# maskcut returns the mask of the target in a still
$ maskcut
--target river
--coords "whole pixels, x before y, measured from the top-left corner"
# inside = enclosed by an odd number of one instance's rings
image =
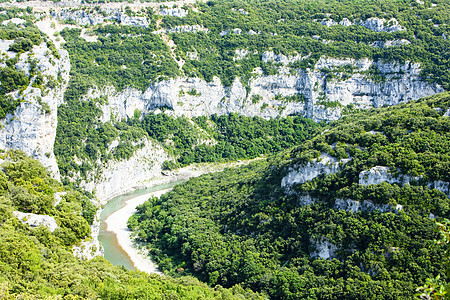
[[[133,253],[128,245],[124,245],[124,238],[123,234],[127,234],[131,233],[126,228],[126,223],[130,215],[134,210],[136,206],[129,204],[136,200],[142,202],[149,198],[151,194],[161,191],[159,194],[186,180],[180,180],[155,186],[147,189],[134,191],[116,197],[107,202],[100,216],[101,223],[99,236],[98,238],[104,249],[104,257],[114,265],[120,265],[130,270],[138,269],[143,271],[147,271],[144,266],[142,266],[144,258],[142,256],[137,259],[137,253]],[[118,235],[122,235],[120,243],[119,244]],[[119,225],[120,227],[112,228],[112,225]],[[108,226],[107,221],[115,223],[113,224],[109,224],[109,229]],[[135,265],[137,260],[139,262],[139,266]],[[151,264],[149,259],[148,264]],[[115,218],[113,221],[111,217]],[[153,269],[151,266],[149,270]]]

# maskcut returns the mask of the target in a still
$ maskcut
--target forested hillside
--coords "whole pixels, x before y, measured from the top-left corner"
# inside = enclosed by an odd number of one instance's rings
[[[99,99],[80,103],[76,112],[70,105],[62,105],[59,110],[60,122],[57,131],[59,138],[55,143],[55,152],[62,175],[72,177],[79,171],[83,179],[87,173],[99,167],[99,157],[104,161],[112,159],[129,159],[136,149],[142,148],[146,139],[153,139],[161,143],[168,152],[173,155],[175,159],[164,162],[164,167],[168,169],[203,162],[217,162],[253,158],[263,155],[273,154],[279,151],[296,145],[312,135],[322,124],[317,124],[311,120],[300,116],[295,116],[266,120],[259,117],[248,117],[232,114],[225,116],[200,117],[191,119],[184,117],[175,118],[163,113],[159,114],[149,113],[141,121],[137,115],[126,122],[104,123],[100,121],[101,110],[96,106]],[[87,160],[81,164],[75,162],[73,156]],[[119,143],[112,149],[108,146],[115,140]]]
[[[442,247],[432,241],[439,238],[434,221],[450,215],[449,185],[450,177],[450,93],[443,94],[390,108],[374,109],[353,114],[329,125],[323,133],[288,151],[284,151],[265,161],[258,161],[248,166],[207,175],[191,180],[158,199],[153,198],[138,208],[138,213],[129,220],[129,227],[135,231],[140,241],[147,242],[153,257],[161,268],[170,274],[177,275],[176,268],[184,268],[183,275],[191,274],[212,285],[232,286],[237,283],[265,293],[275,299],[389,299],[412,298],[418,285],[422,285],[427,277],[445,276]]]
[[[65,187],[50,177],[40,163],[27,157],[21,152],[10,152],[1,154],[2,160],[0,181],[0,299],[41,299],[45,297],[71,299],[200,299],[214,299],[218,298],[235,299],[258,299],[259,296],[238,286],[228,289],[218,287],[213,289],[191,277],[185,277],[181,279],[163,278],[158,275],[150,276],[144,273],[128,271],[119,267],[114,267],[102,257],[87,261],[83,261],[73,256],[71,247],[91,232],[88,223],[92,222],[96,209],[87,196]],[[17,218],[22,212],[26,214],[21,221]],[[40,223],[33,223],[35,219],[47,221]],[[32,222],[33,226],[27,225]]]
[[[65,102],[58,111],[58,128],[55,151],[62,174],[68,178],[83,180],[89,172],[99,169],[101,164],[111,159],[126,159],[143,146],[149,121],[156,121],[166,136],[147,134],[167,146],[175,144],[174,162],[165,166],[185,165],[192,162],[253,157],[270,151],[233,149],[205,134],[187,119],[174,120],[165,116],[146,116],[141,125],[137,118],[160,107],[167,115],[177,114],[177,108],[182,109],[187,118],[211,99],[199,98],[202,93],[194,88],[185,91],[182,86],[174,86],[177,95],[166,94],[158,88],[158,84],[179,77],[190,79],[203,80],[211,84],[216,76],[226,92],[219,105],[225,107],[234,101],[240,102],[226,113],[249,107],[248,114],[257,115],[270,108],[280,115],[290,103],[303,107],[297,114],[314,117],[317,110],[346,112],[356,107],[376,106],[379,101],[393,102],[392,96],[403,99],[411,84],[419,84],[418,90],[424,89],[416,79],[399,83],[398,88],[407,91],[399,91],[383,86],[379,90],[387,95],[381,100],[366,100],[377,94],[373,88],[357,89],[349,95],[335,95],[348,87],[338,87],[327,93],[327,87],[346,82],[355,75],[356,82],[348,84],[359,86],[363,79],[374,85],[400,81],[420,64],[420,79],[449,89],[449,35],[450,9],[448,1],[439,0],[434,3],[411,1],[316,1],[209,1],[170,7],[162,3],[157,9],[126,7],[122,14],[145,25],[122,25],[111,11],[98,5],[63,11],[58,15],[61,21],[72,25],[84,24],[78,28],[67,28],[58,33],[65,41],[63,47],[69,52],[71,63],[71,79],[65,95]],[[145,105],[135,112],[135,120],[132,128],[121,123],[121,118],[131,118],[130,114],[116,118],[112,109],[110,119],[102,109],[109,104],[113,95],[101,90],[105,87],[113,87],[117,93],[132,88],[142,92],[149,90]],[[267,84],[267,95],[263,97],[250,87],[252,79],[272,75],[285,76]],[[302,76],[313,70],[322,81],[310,82],[300,80],[288,93],[285,86],[289,76]],[[231,100],[234,91],[228,90],[237,80],[245,90],[243,99]],[[173,135],[179,135],[181,128],[189,128],[197,134],[182,135],[187,141],[171,140]],[[84,128],[82,119],[87,117],[96,124],[95,129]],[[106,151],[115,139],[120,142],[113,153]],[[92,89],[104,96],[97,98],[87,92]],[[260,121],[252,120],[250,127],[259,126]],[[373,61],[367,69],[360,66]],[[330,64],[329,59],[342,59]],[[335,118],[325,114],[322,119]],[[112,23],[104,21],[114,17]],[[136,101],[126,94],[130,102]],[[75,128],[68,127],[73,122]]]
[[[314,0],[228,0],[188,1],[181,5],[147,1],[109,5],[110,0],[0,2],[0,299],[266,299],[411,299],[428,278],[449,279],[448,227],[441,225],[448,238],[439,244],[439,223],[450,217],[450,2],[446,0]],[[145,184],[174,179],[178,168],[195,163],[225,162],[261,158],[246,166],[191,179],[159,198],[150,198],[127,223],[139,242],[146,246],[165,277],[114,267],[101,256],[88,261],[74,256],[90,236],[99,206],[93,204]],[[24,153],[40,160],[44,166]]]
[[[374,1],[334,1],[330,0],[316,1],[233,1],[211,1],[175,8],[186,11],[184,16],[156,15],[153,10],[127,11],[130,16],[146,17],[149,23],[146,28],[110,25],[93,27],[91,32],[99,38],[98,42],[89,42],[79,36],[81,30],[64,30],[61,34],[67,41],[66,47],[73,61],[73,94],[82,94],[86,87],[96,84],[112,84],[120,89],[130,85],[145,90],[151,82],[183,74],[190,77],[200,77],[210,82],[217,75],[225,86],[231,85],[235,77],[241,77],[243,82],[256,75],[253,69],[260,67],[265,74],[275,74],[283,64],[281,57],[264,58],[264,52],[273,51],[276,55],[293,56],[288,66],[292,71],[313,67],[321,56],[348,58],[366,58],[394,62],[412,61],[423,63],[422,75],[425,79],[441,83],[447,90],[450,81],[448,47],[450,8],[447,1],[439,0],[422,4],[416,1],[397,0],[384,2]],[[163,42],[165,32],[168,38],[174,42],[174,56],[171,56],[171,49]],[[99,7],[94,9],[86,8],[85,12],[101,11]],[[176,62],[183,62],[180,70]],[[379,70],[372,70],[374,78]],[[349,74],[353,70],[344,70]]]

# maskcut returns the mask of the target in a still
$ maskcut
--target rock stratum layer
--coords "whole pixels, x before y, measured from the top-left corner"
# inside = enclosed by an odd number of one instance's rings
[[[96,98],[105,95],[109,100],[108,104],[103,106],[103,121],[109,121],[112,114],[121,119],[133,116],[136,109],[146,113],[162,107],[170,109],[170,113],[176,116],[196,117],[204,115],[236,113],[248,116],[260,116],[266,118],[296,114],[300,114],[317,121],[325,121],[336,120],[341,116],[343,108],[351,105],[356,108],[380,107],[386,105],[393,105],[442,92],[443,88],[436,84],[431,84],[419,79],[420,64],[408,62],[403,64],[374,62],[368,59],[340,59],[324,57],[319,60],[314,69],[299,70],[294,74],[283,74],[266,76],[256,75],[249,80],[247,89],[237,77],[230,87],[224,87],[216,76],[211,83],[199,78],[177,78],[152,84],[143,92],[130,88],[118,92],[112,87],[96,88],[89,91],[85,98]],[[376,81],[369,75],[371,67],[380,71],[384,79]],[[350,75],[337,70],[344,66],[350,66],[355,69]],[[290,101],[289,96],[302,95],[303,101]],[[195,95],[187,93],[195,90]],[[330,72],[335,75],[331,79]],[[260,100],[254,101],[255,97]]]

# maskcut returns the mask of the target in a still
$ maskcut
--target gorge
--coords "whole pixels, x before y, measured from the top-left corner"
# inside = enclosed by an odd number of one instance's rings
[[[386,299],[383,289],[408,298],[425,275],[415,273],[400,262],[406,254],[424,273],[443,274],[443,267],[437,266],[438,252],[427,247],[436,234],[431,233],[432,221],[448,217],[449,176],[448,169],[448,92],[450,75],[448,13],[450,6],[442,0],[432,3],[389,1],[382,6],[326,0],[315,3],[304,0],[282,3],[275,1],[195,1],[123,3],[63,0],[52,2],[0,2],[0,150],[5,178],[3,208],[6,221],[22,240],[33,241],[40,252],[39,259],[48,259],[48,242],[39,231],[48,228],[56,246],[69,250],[85,265],[97,263],[103,254],[101,244],[116,244],[106,232],[107,215],[124,242],[128,237],[125,217],[117,218],[109,209],[121,209],[113,198],[134,191],[154,189],[192,178],[158,199],[142,202],[128,223],[136,240],[154,260],[167,277],[161,285],[175,284],[171,281],[191,274],[206,283],[204,294],[219,286],[215,292],[278,299],[321,296],[306,293],[313,280],[320,280],[323,297],[339,295],[338,287],[356,278],[377,288],[376,295]],[[108,291],[89,290],[82,297],[108,297]],[[347,297],[361,296],[371,288],[345,291]],[[417,248],[413,230],[426,241],[424,248]],[[23,154],[39,161],[52,176],[25,158]],[[133,206],[126,207],[126,219],[134,212]],[[410,253],[420,250],[421,262]],[[390,277],[396,288],[386,287]],[[40,172],[26,172],[25,165]],[[290,276],[287,288],[281,282]],[[340,275],[326,275],[329,269]],[[431,260],[423,252],[435,254]],[[66,296],[74,291],[67,286]]]

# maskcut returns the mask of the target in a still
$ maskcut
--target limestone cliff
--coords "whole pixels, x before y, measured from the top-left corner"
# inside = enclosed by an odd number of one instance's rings
[[[161,166],[162,162],[168,159],[168,155],[160,145],[152,141],[146,141],[145,146],[141,149],[137,150],[129,160],[115,161],[110,161],[104,165],[102,169],[97,173],[91,173],[88,179],[82,182],[82,186],[89,191],[95,191],[97,198],[100,202],[100,204],[104,204],[113,197],[127,192],[140,187],[145,187],[147,182],[154,177],[161,176]]]
[[[37,159],[45,166],[49,168],[55,178],[59,178],[59,172],[55,157],[53,153],[53,146],[56,134],[57,120],[57,105],[63,101],[63,96],[69,75],[70,65],[68,54],[64,49],[59,51],[60,58],[54,57],[44,42],[38,46],[34,46],[32,50],[21,54],[15,67],[28,75],[30,71],[30,64],[35,65],[37,69],[42,75],[44,82],[41,86],[34,85],[35,77],[31,78],[29,86],[25,90],[12,92],[12,96],[16,99],[18,99],[22,102],[13,114],[8,114],[5,119],[1,120],[0,141],[0,148],[5,149],[18,149],[23,151],[28,155]]]
[[[86,97],[91,98],[107,96],[110,102],[103,107],[103,120],[107,122],[112,114],[120,119],[132,116],[137,109],[144,113],[163,107],[169,108],[174,116],[184,115],[188,117],[236,112],[243,115],[270,118],[295,114],[300,114],[318,121],[327,121],[339,119],[345,107],[366,108],[393,105],[431,95],[444,91],[442,87],[422,81],[419,76],[420,64],[408,62],[403,64],[374,62],[368,59],[341,59],[322,57],[312,69],[284,72],[280,67],[280,74],[267,76],[260,74],[255,69],[255,74],[245,86],[237,77],[231,86],[225,88],[216,76],[210,83],[198,78],[177,78],[151,84],[143,93],[130,87],[118,93],[113,87],[98,88],[90,90]],[[277,63],[290,62],[292,58],[276,58]],[[301,100],[291,101],[289,97],[301,95]],[[269,60],[274,58],[268,54],[263,56]],[[342,71],[343,66],[353,71]]]

